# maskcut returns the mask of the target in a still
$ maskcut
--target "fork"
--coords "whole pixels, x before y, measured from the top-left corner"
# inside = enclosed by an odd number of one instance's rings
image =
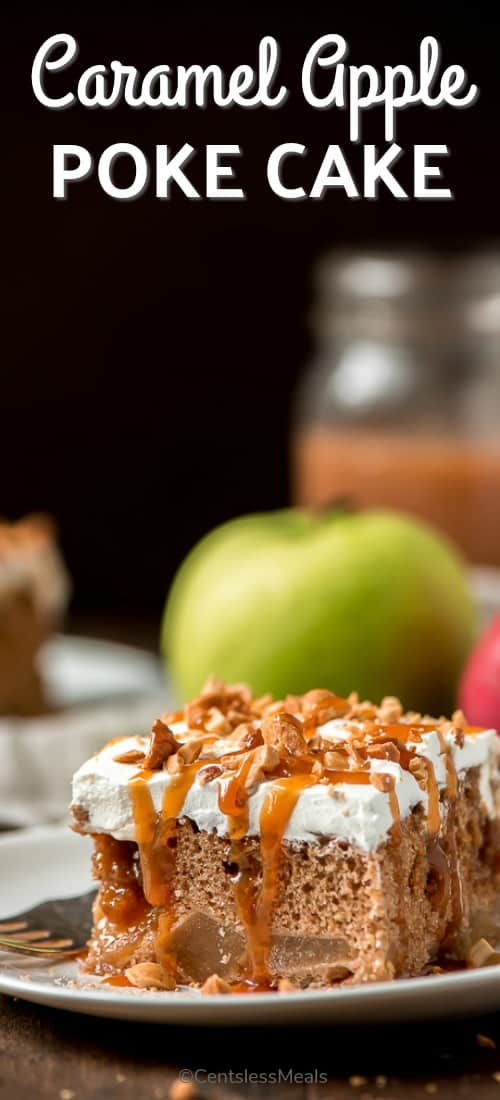
[[[0,922],[0,952],[6,951],[48,957],[70,958],[80,954],[85,947],[90,935],[92,921],[91,910],[96,891],[92,890],[77,897],[49,900]]]

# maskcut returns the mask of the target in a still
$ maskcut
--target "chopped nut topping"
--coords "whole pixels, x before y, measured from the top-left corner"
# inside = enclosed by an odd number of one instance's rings
[[[278,981],[278,993],[284,993],[297,992],[299,988],[289,980],[285,978],[283,978]]]
[[[244,794],[266,776],[275,773],[280,763],[284,766],[283,774],[289,774],[290,757],[304,756],[304,770],[321,782],[328,782],[328,772],[356,771],[361,770],[370,774],[372,785],[387,793],[394,788],[395,779],[390,774],[370,771],[370,761],[391,762],[409,770],[423,791],[428,789],[430,773],[426,759],[417,755],[411,742],[421,740],[418,728],[400,739],[396,735],[400,724],[407,726],[430,723],[443,735],[453,735],[457,743],[463,742],[466,719],[461,711],[456,711],[451,720],[430,718],[415,712],[404,713],[400,700],[386,695],[379,707],[352,692],[346,700],[325,689],[311,690],[302,696],[289,695],[283,700],[275,701],[267,694],[254,699],[247,684],[239,683],[228,685],[216,677],[210,677],[199,696],[185,707],[183,712],[173,712],[153,724],[148,750],[143,755],[138,748],[116,755],[115,760],[154,769],[165,768],[172,775],[176,775],[204,755],[198,781],[203,786],[227,772],[240,772],[246,756],[251,755],[249,766],[244,766]],[[164,718],[175,722],[183,718],[190,729],[199,733],[186,741],[176,738]],[[333,718],[343,718],[342,738],[323,734],[320,727]],[[227,740],[227,752],[214,760],[209,741],[216,738]]]
[[[232,728],[231,723],[217,706],[213,706],[207,710],[204,723],[204,728],[207,732],[216,734],[220,736],[230,733]]]
[[[427,789],[429,773],[426,760],[418,756],[413,756],[409,762],[409,770],[416,780],[420,788],[424,790]]]
[[[145,759],[145,755],[142,751],[135,749],[123,753],[113,758],[114,762],[126,764],[135,764],[144,763]]]
[[[377,713],[378,720],[384,725],[396,724],[401,720],[403,709],[400,700],[395,697],[387,696],[382,701]]]
[[[161,719],[157,719],[153,724],[148,749],[143,762],[146,769],[157,770],[161,768],[170,755],[177,752],[179,745],[171,730]]]
[[[230,698],[235,698],[239,699],[245,708],[251,707],[252,701],[252,692],[248,684],[244,682],[239,682],[228,686],[226,690]]]
[[[500,964],[500,952],[496,951],[485,938],[480,938],[477,942],[470,947],[466,955],[466,961],[469,967],[476,968],[480,968]]]
[[[190,764],[197,760],[203,750],[204,744],[203,738],[194,738],[183,743],[178,750],[177,754],[184,764]]]
[[[262,725],[262,736],[265,743],[274,747],[279,753],[295,755],[299,755],[308,751],[303,734],[301,721],[285,711],[265,716]]]
[[[452,723],[455,729],[458,730],[464,731],[467,724],[465,716],[462,710],[458,709],[452,714]]]
[[[246,776],[244,785],[247,792],[257,783],[261,782],[267,774],[273,773],[280,763],[280,753],[273,745],[265,744],[251,751],[252,761]]]
[[[91,818],[87,809],[77,804],[72,804],[70,810],[73,821],[71,827],[75,832],[85,833],[85,827]]]
[[[179,751],[169,756],[166,761],[165,766],[166,769],[170,775],[178,775],[183,769],[186,764]]]
[[[125,971],[125,975],[132,985],[138,988],[151,989],[175,989],[175,983],[173,979],[161,969],[160,964],[151,962],[144,962],[135,965],[129,968]]]
[[[229,994],[231,991],[231,986],[216,974],[214,974],[207,978],[201,989],[202,995],[223,994]]]
[[[214,764],[210,764],[201,769],[198,773],[198,781],[202,786],[206,785],[214,779],[222,775],[223,773],[223,769],[220,765]]]
[[[324,723],[332,719],[344,716],[349,712],[350,706],[348,701],[327,690],[318,689],[307,692],[302,698],[302,712],[304,716],[304,720],[308,723],[319,725]]]
[[[184,718],[184,711],[173,711],[171,712],[167,712],[161,715],[161,719],[166,725],[170,726],[174,723],[182,722]]]
[[[240,751],[245,752],[255,748],[263,744],[263,737],[260,729],[255,728],[251,723],[240,723],[228,737],[227,740],[234,747],[234,751]]]
[[[384,759],[399,763],[400,759],[400,752],[396,744],[392,741],[385,741],[387,742],[377,744],[376,743],[367,747],[366,752],[369,758]]]
[[[223,680],[213,675],[209,676],[202,689],[201,694],[202,697],[208,695],[223,695],[226,689],[226,685]]]
[[[269,707],[272,703],[273,699],[271,694],[265,694],[253,700],[250,707],[251,713],[257,717],[261,717],[264,713],[267,707]]]
[[[327,751],[324,754],[324,763],[326,768],[330,770],[347,770],[349,766],[348,761],[348,754],[340,748],[339,749]]]

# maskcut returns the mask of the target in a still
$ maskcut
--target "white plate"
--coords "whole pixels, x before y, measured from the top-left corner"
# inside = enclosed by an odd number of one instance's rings
[[[78,975],[77,963],[55,966],[0,954],[0,992],[45,1005],[96,1016],[188,1025],[219,1025],[305,1023],[363,1023],[406,1020],[450,1015],[482,1013],[500,1008],[500,970],[495,967],[460,973],[385,983],[375,983],[355,988],[280,994],[263,994],[202,997],[197,991],[168,993],[101,987]],[[90,842],[61,827],[42,827],[0,838],[0,920],[48,898],[78,895],[90,888]]]
[[[58,709],[53,713],[31,718],[0,717],[0,825],[32,825],[60,821],[66,813],[73,774],[82,763],[112,737],[146,732],[155,717],[171,707],[172,695],[159,659],[155,655],[136,648],[117,643],[78,637],[58,636],[46,644],[40,658],[41,671],[48,695]]]

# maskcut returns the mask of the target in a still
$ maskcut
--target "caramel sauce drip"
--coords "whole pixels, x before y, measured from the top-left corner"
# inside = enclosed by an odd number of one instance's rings
[[[93,874],[101,881],[99,896],[99,906],[106,919],[121,931],[140,924],[147,914],[148,909],[139,878],[135,844],[117,841],[112,837],[102,834],[94,834]]]
[[[449,865],[447,857],[442,847],[438,841],[435,839],[429,842],[427,850],[427,859],[429,871],[433,873],[434,887],[433,902],[437,910],[442,922],[446,919],[451,893],[451,879]]]
[[[316,783],[316,776],[299,775],[280,778],[273,781],[265,793],[260,816],[261,881],[258,885],[259,869],[249,858],[241,839],[237,839],[232,843],[231,859],[238,864],[238,873],[233,880],[233,892],[240,919],[245,929],[247,950],[246,971],[252,987],[270,988],[269,961],[274,910],[278,899],[283,836],[297,801],[303,789]]]
[[[447,776],[446,794],[451,799],[456,798],[458,782],[456,770],[453,759],[451,748],[446,739],[442,731],[438,730],[437,732],[441,750],[441,754],[445,757]]]
[[[451,918],[448,930],[448,938],[452,939],[454,934],[461,926],[463,920],[464,908],[462,875],[459,856],[456,843],[455,812],[454,806],[452,806],[453,819],[448,834],[447,859],[450,877],[451,893]]]
[[[391,833],[393,839],[395,843],[399,843],[401,839],[401,820],[399,803],[395,787],[389,791],[389,801],[393,822]]]
[[[419,758],[424,761],[427,771],[427,785],[428,801],[427,824],[428,831],[431,836],[437,835],[440,830],[441,819],[439,790],[432,762],[423,758]]]
[[[142,874],[144,895],[150,905],[162,908],[165,912],[159,917],[156,945],[157,958],[164,970],[175,976],[175,961],[170,955],[168,949],[169,935],[174,915],[173,909],[172,884],[175,867],[175,836],[178,819],[188,792],[202,763],[198,761],[182,768],[179,773],[171,776],[169,785],[165,788],[160,814],[156,811],[148,783],[151,772],[141,772],[132,777],[129,783],[129,793],[132,807]]]
[[[228,777],[223,777],[219,783],[219,791],[218,804],[221,811],[228,819],[228,831],[231,839],[237,841],[246,835],[248,828],[248,795],[245,784],[252,762],[251,753],[243,754],[242,762],[236,772]]]

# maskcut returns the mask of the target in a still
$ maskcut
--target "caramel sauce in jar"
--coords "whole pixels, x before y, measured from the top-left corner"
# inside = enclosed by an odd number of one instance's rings
[[[471,561],[486,565],[500,565],[500,510],[497,505],[500,498],[500,445],[468,442],[462,437],[432,437],[425,434],[403,434],[397,431],[377,432],[366,429],[353,430],[312,425],[296,432],[293,441],[294,500],[299,506],[326,507],[335,499],[352,499],[359,508],[389,508],[404,511],[429,522],[452,538]]]

